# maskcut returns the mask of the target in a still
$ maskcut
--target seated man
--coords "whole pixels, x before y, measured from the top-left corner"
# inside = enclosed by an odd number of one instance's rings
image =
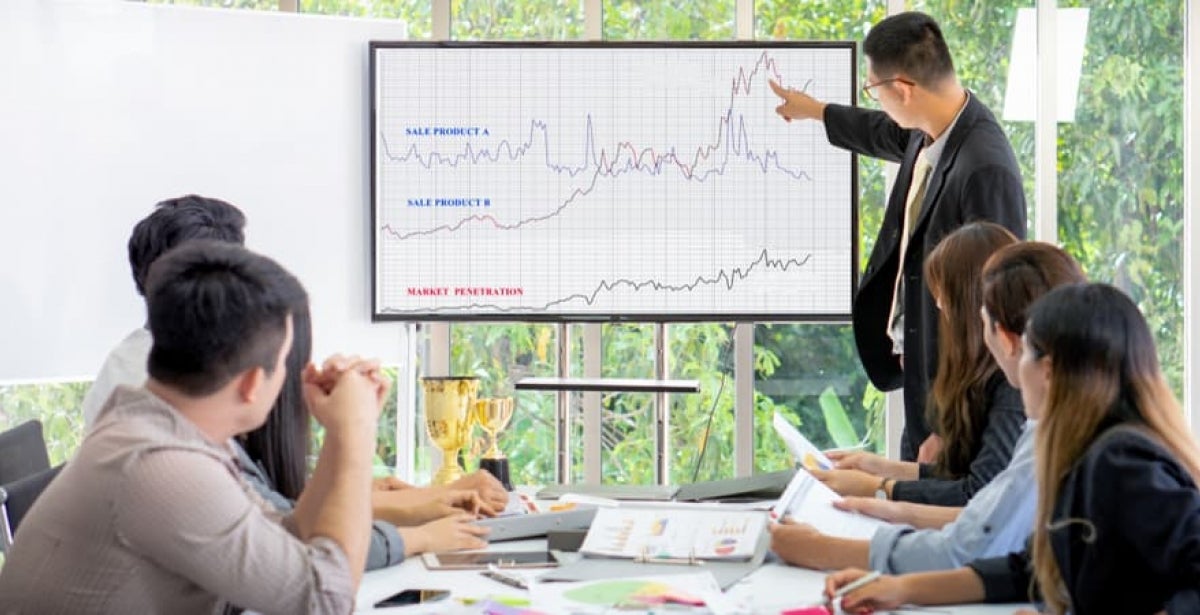
[[[188,240],[207,239],[244,245],[245,216],[238,208],[222,200],[195,195],[187,195],[159,202],[152,213],[135,226],[127,245],[128,256],[136,289],[139,295],[145,296],[146,276],[151,265],[160,255]],[[82,408],[86,429],[90,429],[113,389],[122,384],[141,386],[146,380],[146,358],[151,346],[151,336],[146,327],[138,327],[110,352],[83,401]]]
[[[233,606],[267,613],[350,613],[367,554],[371,511],[371,468],[378,416],[388,386],[374,363],[338,357],[304,371],[304,390],[313,416],[326,428],[325,442],[310,484],[290,515],[282,518],[240,478],[229,439],[263,423],[282,385],[292,336],[291,313],[307,299],[299,282],[274,262],[230,243],[191,242],[165,255],[152,266],[147,284],[148,323],[153,339],[145,388],[119,387],[108,400],[77,454],[28,513],[0,575],[0,611],[7,613],[202,613]]]
[[[136,224],[128,241],[128,258],[135,287],[140,296],[145,294],[147,272],[159,256],[188,241],[206,239],[243,245],[246,218],[238,208],[222,200],[196,195],[187,195],[159,202],[152,213]],[[421,506],[432,507],[456,501],[455,491],[474,491],[484,503],[486,513],[503,510],[510,496],[498,481],[488,473],[479,471],[465,477],[448,486],[424,488],[415,488],[394,478],[378,480],[373,496],[378,518],[391,519],[411,508]],[[100,409],[118,385],[142,386],[147,379],[146,364],[151,345],[151,333],[144,327],[139,327],[127,336],[109,355],[82,402],[86,430],[94,424]],[[399,563],[406,548],[396,529],[388,524],[377,524],[378,531],[373,534],[370,561],[377,567]],[[265,482],[252,482],[268,500],[276,501]]]

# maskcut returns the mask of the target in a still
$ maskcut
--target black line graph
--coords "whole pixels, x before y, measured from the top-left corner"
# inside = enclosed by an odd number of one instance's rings
[[[775,118],[768,77],[834,102],[849,102],[853,85],[853,53],[850,47],[746,46],[612,47],[424,46],[374,48],[374,127],[375,315],[384,318],[550,317],[711,315],[830,316],[848,313],[852,279],[853,173],[851,156],[829,147],[819,126],[792,127]]]

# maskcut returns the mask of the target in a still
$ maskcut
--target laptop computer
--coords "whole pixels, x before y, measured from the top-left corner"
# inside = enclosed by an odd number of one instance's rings
[[[574,483],[563,485],[549,485],[537,492],[537,498],[544,500],[554,500],[567,493],[576,493],[591,496],[619,500],[672,501],[680,488],[672,485],[628,485],[584,483]]]
[[[676,501],[685,502],[776,499],[781,495],[795,474],[795,468],[780,471],[743,477],[694,483],[680,486],[675,498]]]
[[[680,486],[670,485],[599,485],[590,483],[546,486],[536,494],[539,499],[556,499],[567,493],[575,493],[617,500],[666,501],[692,502],[701,501],[774,499],[780,496],[794,475],[795,468],[780,471],[743,477],[693,483]]]

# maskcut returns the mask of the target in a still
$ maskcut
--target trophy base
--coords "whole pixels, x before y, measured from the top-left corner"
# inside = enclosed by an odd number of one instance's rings
[[[461,467],[456,464],[443,464],[435,474],[431,481],[432,485],[440,486],[447,485],[463,477],[465,474]]]
[[[488,458],[482,458],[479,462],[479,468],[492,474],[510,493],[514,489],[510,479],[509,462],[507,458],[496,459]]]

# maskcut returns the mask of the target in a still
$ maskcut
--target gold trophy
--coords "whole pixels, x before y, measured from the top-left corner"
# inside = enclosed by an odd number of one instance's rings
[[[435,377],[421,379],[424,395],[424,405],[425,421],[430,438],[442,452],[442,465],[432,480],[433,485],[446,485],[463,476],[464,472],[458,461],[459,450],[468,442],[472,423],[471,409],[474,403],[479,383],[476,377]]]
[[[508,424],[513,414],[514,408],[514,400],[510,397],[480,399],[474,402],[473,411],[473,418],[487,434],[490,446],[480,460],[479,467],[489,472],[499,480],[507,490],[512,492],[513,488],[510,477],[508,460],[498,447],[498,435]]]

